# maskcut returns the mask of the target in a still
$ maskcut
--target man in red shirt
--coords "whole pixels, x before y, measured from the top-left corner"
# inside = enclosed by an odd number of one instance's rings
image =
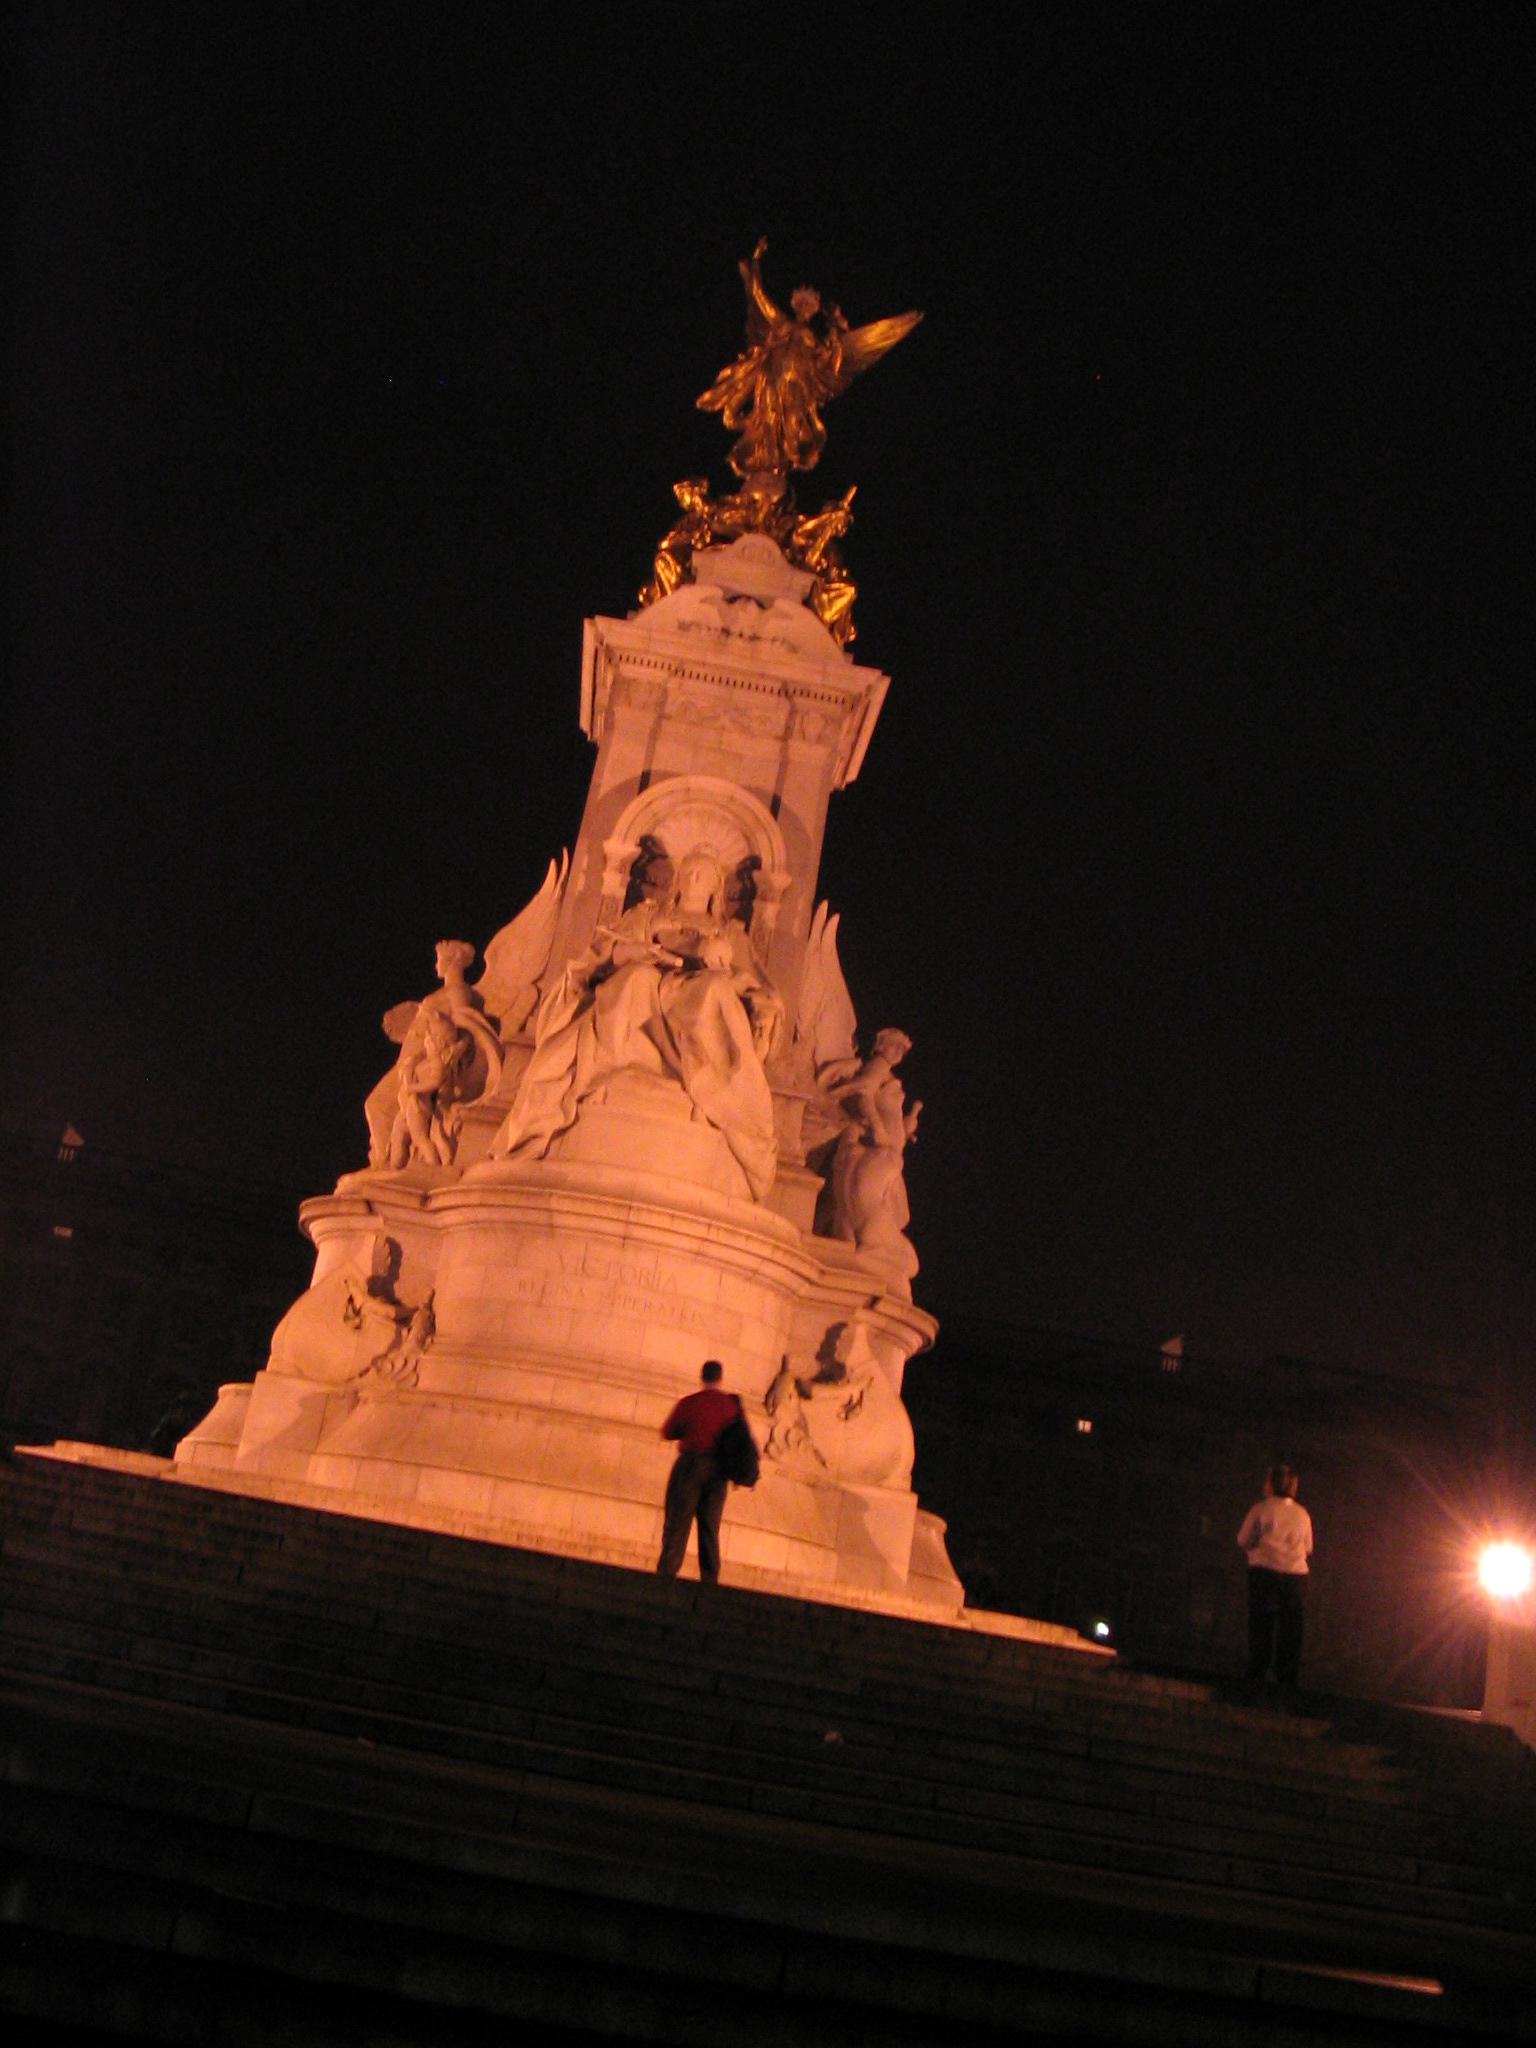
[[[662,1548],[656,1571],[663,1576],[676,1576],[683,1562],[690,1526],[697,1519],[700,1578],[715,1583],[720,1575],[718,1532],[728,1487],[714,1453],[721,1431],[743,1414],[739,1399],[719,1386],[724,1370],[719,1362],[711,1359],[702,1366],[700,1390],[678,1401],[661,1429],[663,1438],[680,1444],[667,1487]]]

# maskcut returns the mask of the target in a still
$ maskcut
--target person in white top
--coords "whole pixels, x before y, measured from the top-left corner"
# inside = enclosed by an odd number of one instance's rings
[[[1273,1658],[1277,1680],[1283,1688],[1297,1685],[1303,1629],[1303,1594],[1313,1547],[1311,1516],[1297,1501],[1298,1476],[1290,1467],[1277,1463],[1268,1471],[1261,1500],[1248,1510],[1236,1540],[1247,1555],[1249,1598],[1249,1682],[1262,1684]]]

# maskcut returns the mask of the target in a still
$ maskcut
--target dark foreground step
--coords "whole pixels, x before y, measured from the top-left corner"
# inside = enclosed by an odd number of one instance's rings
[[[1373,1780],[1385,1780],[1394,1801],[1397,1774],[1363,1743],[1316,1743],[1317,1724],[1221,1709],[1208,1688],[1148,1678],[1048,1648],[750,1595],[700,1605],[694,1588],[660,1588],[644,1576],[170,1486],[125,1493],[118,1477],[75,1468],[96,1487],[59,1490],[56,1467],[27,1462],[22,1471],[7,1541],[7,1595],[19,1614],[30,1599],[52,1627],[62,1610],[84,1629],[123,1615],[132,1634],[194,1649],[236,1642],[251,1662],[297,1656],[312,1672],[358,1670],[385,1681],[398,1670],[469,1673],[478,1651],[500,1687],[522,1642],[588,1681],[616,1664],[626,1683],[649,1676],[705,1705],[762,1677],[824,1714],[858,1703],[930,1728],[956,1710],[974,1727],[987,1704],[1010,1741],[1022,1717],[1060,1749],[1106,1756],[1111,1742],[1167,1754],[1182,1746],[1186,1767],[1216,1770],[1229,1760],[1246,1779],[1261,1759],[1296,1793],[1344,1777],[1362,1797]]]
[[[1121,1842],[1129,1856],[1163,1854],[1168,1874],[1232,1875],[1209,1858],[1285,1865],[1367,1880],[1507,1897],[1509,1872],[1531,1862],[1531,1845],[1504,1805],[1435,1813],[1415,1827],[1416,1787],[1373,1746],[1315,1739],[1323,1727],[1250,1712],[1238,1719],[1208,1702],[1204,1728],[1195,1716],[1134,1718],[1137,1700],[1120,1698],[1107,1722],[1103,1695],[1113,1681],[1100,1665],[1079,1666],[1076,1700],[1063,1680],[1043,1710],[1039,1681],[1012,1707],[991,1687],[982,1710],[932,1690],[921,1654],[907,1689],[846,1654],[838,1692],[797,1676],[786,1653],[772,1676],[745,1671],[720,1625],[697,1635],[698,1608],[656,1616],[667,1654],[567,1606],[534,1615],[501,1607],[495,1637],[415,1639],[394,1627],[349,1628],[339,1590],[305,1633],[272,1633],[280,1589],[232,1608],[198,1596],[164,1534],[140,1568],[155,1575],[145,1587],[122,1568],[129,1546],[85,1573],[72,1531],[70,1555],[42,1559],[39,1532],[11,1529],[0,1619],[13,1669],[356,1733],[506,1765],[579,1775],[599,1765],[638,1786],[822,1817],[872,1801],[924,1833],[992,1824],[1036,1831],[1032,1847],[1047,1854],[1050,1829]],[[760,1596],[718,1596],[713,1611],[774,1607]],[[948,1650],[951,1632],[897,1627],[900,1634]],[[588,1570],[590,1594],[600,1596],[616,1575]],[[676,1589],[650,1587],[652,1606],[675,1606]],[[799,1634],[815,1637],[813,1621],[795,1617]]]
[[[597,1687],[615,1669],[627,1688],[651,1680],[704,1716],[753,1697],[755,1678],[812,1718],[857,1714],[897,1734],[908,1723],[924,1735],[962,1719],[968,1736],[1012,1746],[1027,1723],[1033,1746],[1106,1764],[1179,1756],[1182,1769],[1251,1782],[1262,1768],[1288,1799],[1306,1800],[1336,1780],[1364,1799],[1378,1782],[1397,1806],[1401,1774],[1362,1741],[1318,1743],[1319,1724],[1221,1708],[1207,1689],[1130,1675],[1054,1650],[741,1594],[699,1606],[696,1589],[662,1588],[634,1574],[463,1544],[480,1569],[475,1602],[452,1602],[441,1539],[302,1512],[280,1559],[245,1557],[226,1531],[215,1555],[192,1543],[205,1501],[229,1515],[224,1498],[161,1486],[125,1516],[123,1500],[85,1503],[95,1517],[129,1525],[89,1535],[78,1508],[61,1528],[31,1526],[17,1513],[6,1541],[6,1620],[13,1635],[41,1634],[53,1644],[210,1669],[232,1649],[239,1679],[297,1660],[312,1674],[431,1685],[444,1679],[472,1694],[483,1677],[502,1701],[522,1667],[547,1686],[554,1661],[582,1687]],[[396,1550],[378,1607],[371,1603],[358,1532]],[[263,1504],[239,1502],[257,1516],[272,1515]]]
[[[1506,1939],[1448,1940],[1363,1910],[1321,1927],[1265,1898],[1225,1899],[1082,1872],[1075,1883],[1027,1864],[483,1772],[325,1737],[112,1701],[10,1700],[3,1835],[6,1947],[0,1993],[13,2011],[158,2040],[325,2039],[442,2039],[444,2015],[563,2026],[576,2038],[679,2041],[946,2040],[961,2025],[977,2039],[1326,2042],[1531,2039],[1518,1979],[1532,1958]],[[1442,1990],[1411,1988],[1427,1947],[1442,1963]]]
[[[1522,1994],[1535,1975],[1530,1760],[1498,1732],[1352,1706],[1298,1723],[1034,1646],[688,1585],[67,1466],[0,1470],[0,1682],[5,1767],[0,1820],[0,2006],[63,2038],[229,2041],[522,2040],[1330,2042],[1535,2039]]]

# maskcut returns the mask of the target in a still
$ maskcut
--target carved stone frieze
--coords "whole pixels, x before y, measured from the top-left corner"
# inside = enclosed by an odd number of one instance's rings
[[[700,661],[696,635],[671,634],[634,621],[589,620],[583,660],[582,724],[590,739],[600,740],[611,716],[624,713],[753,738],[834,750],[833,786],[840,787],[856,778],[889,681],[880,671],[856,666],[838,654],[825,661],[747,641],[738,653],[723,633],[721,659]]]

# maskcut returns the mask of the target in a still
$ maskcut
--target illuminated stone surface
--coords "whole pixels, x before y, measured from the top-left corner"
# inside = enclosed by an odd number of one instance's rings
[[[767,1453],[757,1489],[732,1491],[721,1538],[726,1579],[907,1612],[954,1614],[963,1601],[937,1519],[922,1512],[911,1486],[912,1434],[901,1399],[903,1371],[937,1326],[912,1300],[903,1151],[917,1124],[895,1072],[907,1041],[886,1030],[863,1059],[817,876],[830,796],[858,774],[888,685],[845,655],[806,601],[809,580],[762,534],[697,556],[693,580],[629,620],[586,623],[580,719],[598,754],[574,855],[492,945],[477,981],[460,944],[439,946],[440,991],[385,1018],[401,1055],[367,1102],[371,1163],[301,1211],[317,1250],[312,1288],[283,1321],[255,1384],[232,1385],[175,1451],[181,1477],[647,1568],[657,1555],[670,1452],[658,1428],[708,1356],[720,1357]]]

